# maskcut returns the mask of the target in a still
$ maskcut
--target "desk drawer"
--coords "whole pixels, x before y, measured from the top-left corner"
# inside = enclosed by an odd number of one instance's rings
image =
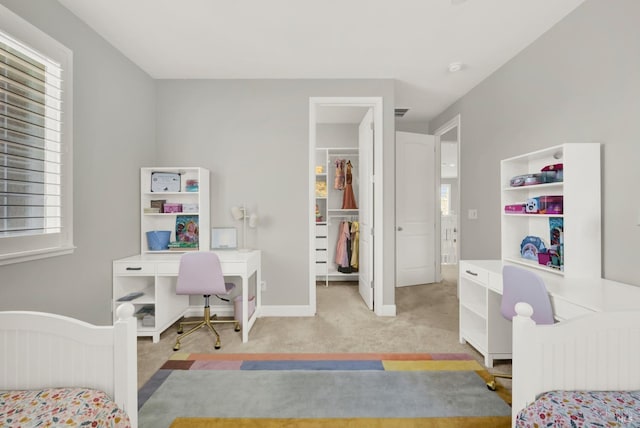
[[[114,274],[120,276],[147,276],[155,274],[155,262],[141,261],[136,262],[132,261],[130,262],[117,262],[113,264]]]
[[[175,261],[177,262],[167,263],[157,263],[157,274],[159,275],[176,276],[178,275],[179,267],[179,261]]]
[[[469,279],[487,286],[489,282],[489,274],[487,270],[483,268],[480,268],[470,263],[460,262],[460,277]]]
[[[595,313],[588,309],[578,305],[574,304],[563,299],[552,296],[550,296],[553,310],[554,316],[557,320],[566,320],[577,317],[582,315]]]

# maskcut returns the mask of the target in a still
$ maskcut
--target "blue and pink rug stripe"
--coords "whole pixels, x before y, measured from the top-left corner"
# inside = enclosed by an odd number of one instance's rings
[[[186,370],[221,371],[351,371],[442,371],[475,372],[482,377],[487,370],[468,354],[460,353],[297,353],[266,353],[256,354],[250,353],[227,354],[223,353],[203,354],[175,352],[139,391],[138,397],[139,410],[173,372]]]
[[[299,354],[198,354],[176,353],[162,366],[160,370],[387,370],[483,370],[482,366],[466,354],[452,354],[424,353],[414,354],[373,353]]]

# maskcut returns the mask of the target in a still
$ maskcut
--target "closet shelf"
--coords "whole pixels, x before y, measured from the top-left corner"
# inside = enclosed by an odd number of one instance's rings
[[[346,214],[352,213],[356,214],[358,213],[358,209],[328,209],[329,214],[334,213],[341,214],[343,214],[348,213]]]

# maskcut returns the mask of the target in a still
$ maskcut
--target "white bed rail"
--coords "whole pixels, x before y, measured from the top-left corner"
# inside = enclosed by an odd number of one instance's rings
[[[85,387],[99,389],[111,396],[117,404],[127,412],[134,428],[137,427],[137,358],[136,321],[133,315],[134,308],[129,302],[117,307],[117,320],[113,326],[97,326],[72,318],[48,313],[24,311],[10,311],[0,312],[0,390],[38,389],[52,387]]]
[[[512,406],[513,421],[519,411],[535,400],[536,396],[542,392],[555,390],[640,390],[640,311],[602,312],[585,315],[550,325],[538,325],[530,318],[533,312],[531,306],[525,303],[518,303],[515,308],[517,314],[513,319],[513,361]]]

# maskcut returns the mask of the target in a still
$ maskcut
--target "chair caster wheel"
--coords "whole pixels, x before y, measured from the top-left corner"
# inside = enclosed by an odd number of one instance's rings
[[[173,349],[174,351],[178,351],[180,348],[180,344],[175,344],[177,345],[174,345]]]
[[[241,328],[239,323],[236,323],[234,331],[235,330],[237,332],[238,332],[242,329]]]
[[[488,389],[492,391],[496,391],[496,386],[497,386],[495,381],[491,381],[486,384]]]
[[[215,343],[214,348],[217,350],[221,349],[221,345],[220,344],[216,344]]]
[[[183,334],[183,329],[178,329],[177,334]]]

